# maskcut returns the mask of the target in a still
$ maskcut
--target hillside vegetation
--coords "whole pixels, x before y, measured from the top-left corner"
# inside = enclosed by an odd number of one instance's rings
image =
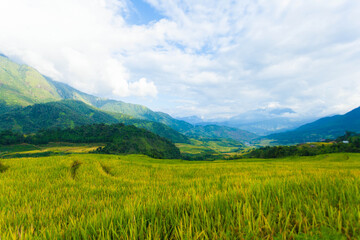
[[[245,159],[236,161],[192,162],[177,160],[158,160],[139,155],[121,156],[93,154],[80,154],[54,157],[12,159],[0,159],[0,239],[200,239],[358,239],[360,235],[360,210],[359,206],[360,192],[360,154],[337,154],[277,160]]]

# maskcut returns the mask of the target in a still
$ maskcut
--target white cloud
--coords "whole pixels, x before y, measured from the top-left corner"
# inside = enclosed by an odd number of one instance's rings
[[[127,11],[126,2],[111,0],[80,0],[74,1],[68,0],[62,1],[58,0],[48,1],[39,0],[35,1],[13,0],[15,1],[0,1],[1,6],[0,13],[0,28],[4,30],[0,38],[0,50],[11,57],[13,56],[34,67],[42,73],[60,81],[65,82],[84,91],[105,96],[110,95],[121,97],[133,95],[140,96],[156,96],[157,90],[154,82],[134,81],[129,70],[124,67],[122,56],[113,56],[124,51],[132,40],[137,40],[137,29],[130,28],[126,25],[122,15]]]
[[[129,87],[130,91],[136,96],[142,96],[142,97],[146,96],[150,96],[155,97],[157,94],[157,89],[153,82],[148,82],[146,78],[142,78],[138,81],[129,83]]]
[[[360,2],[351,0],[320,0],[316,1],[264,0],[257,1],[245,0],[239,1],[191,0],[145,0],[164,15],[163,19],[139,26],[129,24],[126,19],[132,11],[127,0],[11,0],[0,0],[0,51],[28,63],[43,73],[89,93],[116,98],[139,97],[137,102],[178,115],[191,115],[200,113],[206,117],[235,115],[248,110],[267,106],[272,103],[291,108],[304,115],[323,115],[346,111],[359,105],[360,71],[358,67],[360,63]],[[154,98],[150,102],[142,97]],[[193,106],[184,102],[197,102]]]

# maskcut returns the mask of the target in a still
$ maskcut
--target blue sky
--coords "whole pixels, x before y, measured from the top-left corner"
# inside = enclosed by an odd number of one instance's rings
[[[166,112],[176,116],[198,115],[207,118],[217,118],[228,117],[259,108],[292,108],[295,112],[294,117],[321,116],[337,113],[344,113],[360,105],[360,1],[348,0],[306,0],[302,1],[280,0],[222,0],[139,0],[135,1],[123,0],[11,0],[0,0],[0,52],[24,62],[56,80],[67,83],[80,90],[95,95],[146,105],[152,109]]]
[[[163,15],[150,4],[145,1],[139,0],[133,0],[128,2],[129,6],[129,13],[127,17],[126,15],[126,21],[130,24],[139,25],[150,24],[151,22],[158,21],[166,17]]]

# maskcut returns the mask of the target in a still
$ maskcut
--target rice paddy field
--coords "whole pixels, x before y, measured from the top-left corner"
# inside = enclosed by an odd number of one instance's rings
[[[177,160],[159,160],[140,155],[123,156],[92,154],[71,154],[69,155],[32,158],[22,158],[0,159],[0,239],[7,239],[360,239],[360,154],[337,154],[269,160],[259,159],[246,159],[226,161],[196,162]]]

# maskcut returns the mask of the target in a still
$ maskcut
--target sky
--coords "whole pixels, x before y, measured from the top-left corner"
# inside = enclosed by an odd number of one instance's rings
[[[360,1],[350,0],[182,0],[0,0],[0,52],[16,60],[34,67],[43,74],[90,94],[144,105],[154,110],[166,112],[174,116],[188,116],[195,115],[208,119],[229,117],[256,109],[291,108],[297,117],[312,116],[323,116],[346,112],[360,105]]]

